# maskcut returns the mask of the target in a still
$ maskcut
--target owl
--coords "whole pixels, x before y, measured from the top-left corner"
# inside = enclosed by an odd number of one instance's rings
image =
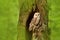
[[[40,14],[41,13],[37,12],[33,15],[33,17],[29,25],[29,31],[34,31],[36,27],[39,27],[37,26],[40,20]]]

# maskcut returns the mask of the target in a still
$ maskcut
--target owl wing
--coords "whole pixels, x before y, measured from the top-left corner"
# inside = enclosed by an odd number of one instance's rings
[[[35,26],[36,18],[32,18],[32,19],[29,25],[29,31],[33,30],[34,26]]]
[[[35,25],[36,25],[37,19],[38,18],[33,18],[31,22]]]

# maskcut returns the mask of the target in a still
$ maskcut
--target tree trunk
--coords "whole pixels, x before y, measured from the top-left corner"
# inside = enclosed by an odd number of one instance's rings
[[[48,29],[48,17],[47,14],[48,12],[46,7],[47,7],[47,4],[46,3],[48,3],[46,2],[47,0],[31,0],[31,1],[30,0],[28,1],[28,0],[25,0],[23,3],[22,2],[20,3],[22,5],[20,6],[19,21],[18,21],[18,40],[35,40],[34,37],[32,36],[33,35],[33,32],[29,32],[28,28],[29,28],[29,23],[30,23],[32,17],[34,14],[33,13],[35,12],[35,9],[36,8],[35,5],[37,5],[37,7],[39,10],[40,13],[41,13],[41,22],[44,23],[47,25],[46,27],[46,29],[44,33],[42,33],[44,37],[43,37],[43,40],[50,40],[48,39],[48,33],[47,33],[47,29]],[[37,39],[40,40],[40,39]],[[34,6],[33,5],[34,4]],[[22,3],[22,4],[21,3]],[[40,32],[41,33],[41,32]]]

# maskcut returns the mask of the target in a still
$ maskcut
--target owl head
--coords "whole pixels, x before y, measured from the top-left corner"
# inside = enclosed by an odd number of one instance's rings
[[[38,12],[37,11],[34,15],[34,18],[40,17],[40,13]]]

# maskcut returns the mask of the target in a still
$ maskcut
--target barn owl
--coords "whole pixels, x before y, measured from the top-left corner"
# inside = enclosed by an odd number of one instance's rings
[[[37,26],[40,20],[40,14],[41,13],[37,12],[33,15],[33,17],[29,25],[29,31],[34,31],[34,30]]]

